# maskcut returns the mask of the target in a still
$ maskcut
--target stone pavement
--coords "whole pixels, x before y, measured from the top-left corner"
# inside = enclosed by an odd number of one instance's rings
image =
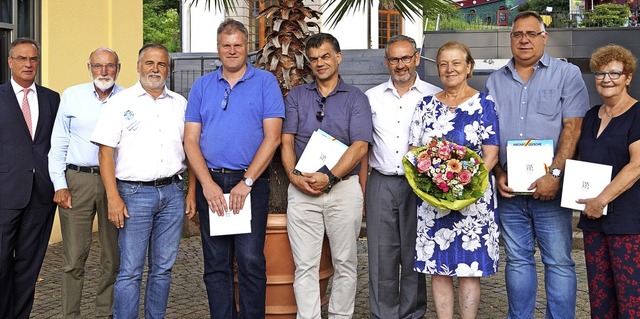
[[[173,270],[173,277],[167,314],[166,318],[208,318],[208,303],[202,277],[203,267],[200,237],[182,238],[178,259]],[[49,245],[36,290],[34,307],[31,316],[33,318],[60,318],[61,304],[60,299],[62,251],[61,243]],[[478,315],[479,319],[506,318],[507,305],[504,281],[504,259],[502,258],[499,271],[496,275],[482,279],[482,296]],[[97,238],[94,233],[94,242],[87,263],[85,288],[83,292],[82,312],[83,318],[91,318],[94,314],[94,304],[95,290],[98,273],[99,259]],[[369,318],[368,309],[368,273],[366,239],[361,239],[359,253],[358,284],[354,319]],[[576,318],[589,318],[588,294],[583,251],[575,249],[572,254],[575,261],[578,275],[578,296]],[[544,318],[546,302],[542,278],[542,268],[538,267],[540,285],[537,296],[535,318]],[[424,318],[436,318],[432,299],[429,292],[428,313]],[[327,318],[325,310],[322,318]]]

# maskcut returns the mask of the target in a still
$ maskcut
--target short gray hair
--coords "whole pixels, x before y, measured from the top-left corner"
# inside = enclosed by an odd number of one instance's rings
[[[387,42],[385,49],[385,56],[388,56],[388,51],[391,44],[404,41],[408,42],[412,45],[414,54],[418,52],[417,47],[416,41],[412,38],[408,36],[404,35],[398,35],[391,37]]]
[[[220,24],[217,30],[218,39],[222,33],[229,35],[233,34],[239,31],[245,36],[245,42],[249,40],[248,32],[245,26],[240,22],[231,18],[227,18]]]

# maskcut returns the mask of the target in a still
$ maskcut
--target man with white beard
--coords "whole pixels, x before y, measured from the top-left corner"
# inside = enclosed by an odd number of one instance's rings
[[[96,294],[95,314],[97,318],[113,316],[113,289],[119,265],[118,241],[118,230],[108,219],[107,200],[105,190],[100,175],[98,159],[98,146],[90,142],[90,138],[101,111],[106,102],[123,88],[115,84],[120,68],[119,58],[115,51],[102,47],[91,53],[87,65],[88,69],[93,81],[71,87],[64,91],[54,125],[49,156],[49,173],[55,189],[54,201],[58,204],[63,242],[62,318],[81,318],[80,307],[84,276],[84,268],[91,246],[93,222],[97,212],[100,245],[101,267]]]

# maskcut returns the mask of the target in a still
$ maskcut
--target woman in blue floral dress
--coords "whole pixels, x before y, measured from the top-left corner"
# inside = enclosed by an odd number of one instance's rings
[[[499,255],[499,229],[493,187],[491,181],[483,196],[477,202],[457,211],[436,208],[418,199],[418,217],[415,264],[414,270],[431,275],[432,290],[438,318],[453,318],[454,298],[453,276],[457,276],[459,285],[458,295],[460,306],[460,314],[462,318],[475,318],[480,300],[480,277],[492,275],[497,271]],[[452,142],[465,146],[474,151],[483,158],[489,172],[497,162],[499,142],[498,129],[498,122],[493,101],[491,97],[470,87],[467,82],[473,71],[474,61],[467,45],[451,40],[440,47],[436,59],[438,74],[444,86],[443,91],[431,96],[426,96],[416,108],[411,126],[409,144],[414,148],[426,145],[434,137],[443,137]]]

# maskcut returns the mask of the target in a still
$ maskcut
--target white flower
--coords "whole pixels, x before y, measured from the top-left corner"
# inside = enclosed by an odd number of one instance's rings
[[[434,236],[434,240],[439,246],[440,250],[446,250],[455,239],[457,233],[449,229],[444,228],[437,231]]]
[[[477,221],[471,216],[467,216],[462,220],[454,223],[453,227],[458,233],[465,234],[469,235],[469,236],[481,234],[483,225]]]
[[[462,244],[462,248],[469,251],[474,251],[480,247],[481,247],[481,245],[479,236],[475,235],[463,235],[462,238],[463,242]]]
[[[470,266],[466,264],[462,263],[459,263],[457,268],[456,269],[456,275],[459,277],[481,277],[483,273],[482,271],[478,269],[479,265],[477,261],[473,261]]]
[[[460,106],[460,110],[466,112],[470,115],[473,115],[477,110],[480,115],[482,112],[482,107],[480,104],[478,99],[473,99],[466,103]]]
[[[433,124],[433,129],[428,137],[429,141],[432,136],[440,137],[445,135],[454,129],[453,122],[455,117],[455,113],[451,113],[445,112],[439,116]]]
[[[467,124],[464,128],[465,136],[466,140],[470,143],[474,145],[478,145],[480,141],[480,138],[479,133],[481,132],[480,127],[478,121],[474,121],[473,123]]]
[[[449,269],[448,265],[444,264],[442,265],[441,266],[441,270],[437,272],[438,275],[451,276],[453,273],[454,272],[450,269]]]
[[[479,134],[482,139],[486,139],[489,138],[490,135],[495,135],[495,133],[493,130],[493,129],[492,125],[490,125],[486,127],[485,126],[481,126],[480,129]]]
[[[433,255],[435,248],[435,243],[427,238],[422,236],[417,237],[416,246],[416,257],[418,260],[425,261],[429,260]]]

